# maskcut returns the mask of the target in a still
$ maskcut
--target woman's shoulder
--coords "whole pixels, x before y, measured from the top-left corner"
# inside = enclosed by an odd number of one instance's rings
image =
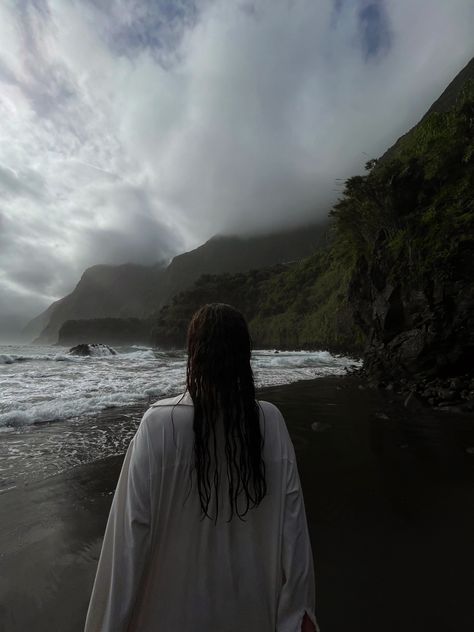
[[[151,404],[150,409],[166,407],[185,406],[193,406],[193,403],[189,393],[186,392],[179,395],[172,397],[161,399]]]
[[[263,427],[267,435],[268,431],[278,446],[278,449],[281,450],[281,454],[286,456],[292,452],[292,442],[284,416],[278,407],[273,403],[266,401],[258,400],[258,404],[262,412],[263,422]]]
[[[185,393],[177,396],[170,397],[161,399],[151,404],[144,414],[140,424],[140,429],[148,431],[153,431],[168,425],[168,421],[173,420],[192,418],[193,404],[189,394]]]
[[[281,412],[278,407],[274,404],[270,402],[263,400],[257,400],[258,405],[264,415],[272,415],[270,416],[280,419],[278,420],[283,420],[283,416]]]

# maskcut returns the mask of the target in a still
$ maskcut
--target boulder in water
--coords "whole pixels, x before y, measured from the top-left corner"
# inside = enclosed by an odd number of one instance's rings
[[[83,343],[77,345],[73,347],[69,350],[69,354],[79,356],[98,356],[117,355],[117,352],[111,347],[107,345],[99,343],[95,343],[89,344]]]

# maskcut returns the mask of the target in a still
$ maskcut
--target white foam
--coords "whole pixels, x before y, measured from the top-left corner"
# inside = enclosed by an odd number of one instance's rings
[[[131,347],[117,348],[117,355],[71,356],[65,347],[0,347],[0,360],[3,364],[0,373],[0,427],[18,427],[48,421],[87,417],[110,407],[130,404],[171,395],[184,389],[186,365],[186,357],[184,352],[167,353],[153,350],[148,347]],[[345,367],[355,363],[352,359],[341,356],[334,356],[327,352],[289,352],[257,351],[253,353],[252,362],[257,386],[271,386],[327,375],[339,375],[345,373]]]
[[[115,350],[104,345],[90,345],[89,348],[90,356],[94,357],[113,356],[116,354]]]

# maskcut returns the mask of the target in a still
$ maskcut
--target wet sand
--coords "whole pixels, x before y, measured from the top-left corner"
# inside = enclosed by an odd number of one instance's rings
[[[356,377],[319,379],[264,390],[259,397],[276,403],[284,413],[297,453],[313,547],[317,577],[317,613],[322,632],[472,632],[474,625],[474,419],[446,412],[418,411],[410,412],[381,392],[364,389]],[[115,456],[0,494],[0,632],[81,632],[112,496],[123,459]]]

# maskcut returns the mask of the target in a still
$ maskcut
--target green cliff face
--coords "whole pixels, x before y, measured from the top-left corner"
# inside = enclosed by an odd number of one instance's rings
[[[431,113],[395,146],[389,157],[367,163],[368,174],[347,179],[343,196],[330,213],[332,219],[330,244],[309,257],[291,265],[235,275],[206,276],[162,310],[153,331],[153,339],[157,345],[184,345],[187,322],[196,308],[207,302],[227,302],[242,310],[248,319],[256,347],[321,348],[352,352],[361,351],[365,346],[366,364],[375,370],[400,375],[407,373],[457,374],[471,367],[474,325],[472,318],[473,297],[474,189],[474,87],[468,81],[451,110]]]
[[[204,276],[189,290],[178,295],[171,304],[161,311],[153,332],[153,341],[159,346],[183,346],[190,317],[201,305],[211,302],[225,302],[233,305],[242,311],[248,320],[254,345],[259,348],[309,349],[320,348],[357,353],[362,350],[362,337],[359,329],[354,324],[346,298],[350,271],[336,263],[329,249],[322,249],[310,257],[287,266],[280,266],[241,274]]]
[[[405,375],[456,375],[471,372],[474,354],[474,82],[467,82],[454,107],[446,112],[433,112],[409,135],[401,140],[390,160],[372,165],[368,176],[348,180],[344,199],[333,210],[340,241],[358,258],[349,289],[349,298],[356,321],[367,336],[366,365],[374,371],[399,377]]]

